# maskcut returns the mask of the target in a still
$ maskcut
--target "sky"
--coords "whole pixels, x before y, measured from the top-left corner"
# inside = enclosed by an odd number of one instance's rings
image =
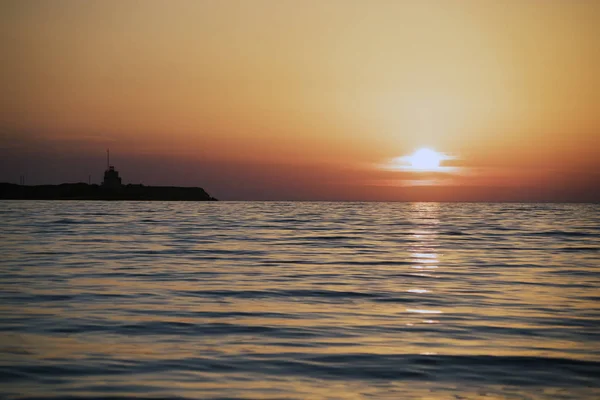
[[[0,0],[0,181],[17,183],[23,174],[27,184],[55,184],[65,182],[100,182],[106,165],[106,148],[111,148],[111,162],[128,184],[200,186],[222,200],[436,201],[600,201],[600,2],[591,0],[434,0],[318,0],[84,0]],[[433,149],[444,157],[439,169],[417,170],[397,164],[421,148]]]

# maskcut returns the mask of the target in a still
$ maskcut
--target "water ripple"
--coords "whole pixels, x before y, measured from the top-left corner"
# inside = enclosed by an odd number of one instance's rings
[[[197,398],[228,399],[489,398],[600,398],[600,329],[600,205],[589,204],[283,203],[55,202],[5,201],[0,203],[0,381],[3,399]]]

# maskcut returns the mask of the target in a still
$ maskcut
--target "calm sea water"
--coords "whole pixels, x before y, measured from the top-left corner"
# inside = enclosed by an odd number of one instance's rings
[[[70,202],[2,201],[0,207],[0,393],[2,398],[105,398],[109,397],[255,399],[472,398],[600,398],[600,205],[534,204],[342,203],[270,203]]]

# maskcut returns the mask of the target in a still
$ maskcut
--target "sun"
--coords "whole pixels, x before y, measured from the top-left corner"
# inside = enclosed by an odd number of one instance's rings
[[[456,166],[449,166],[443,165],[446,160],[456,160],[458,157],[436,151],[430,148],[420,148],[411,154],[391,159],[386,164],[382,164],[381,168],[389,170],[406,171],[420,173],[422,172],[427,173],[431,172],[440,173],[455,173],[462,169]]]
[[[428,148],[421,148],[405,159],[410,163],[412,168],[422,170],[434,170],[439,168],[441,162],[445,159],[444,155],[433,150]]]

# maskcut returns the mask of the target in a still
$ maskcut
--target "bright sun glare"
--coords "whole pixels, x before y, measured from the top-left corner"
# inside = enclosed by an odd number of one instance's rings
[[[418,169],[436,169],[440,166],[440,162],[445,158],[442,154],[428,148],[421,148],[407,158],[413,168]]]
[[[442,166],[443,162],[447,160],[453,160],[457,158],[434,150],[430,148],[420,148],[411,154],[391,159],[389,163],[384,165],[383,168],[387,169],[404,171],[419,172],[429,172],[444,173],[457,172],[460,168],[453,166]]]

